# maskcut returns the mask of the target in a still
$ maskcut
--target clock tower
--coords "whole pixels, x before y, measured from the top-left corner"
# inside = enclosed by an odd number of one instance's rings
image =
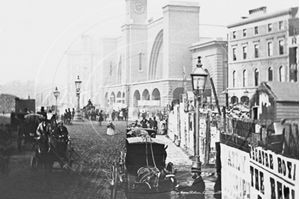
[[[135,24],[145,24],[147,19],[147,0],[126,0],[126,24],[130,24],[134,23]]]

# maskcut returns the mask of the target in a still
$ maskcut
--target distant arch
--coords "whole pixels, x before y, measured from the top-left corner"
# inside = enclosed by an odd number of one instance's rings
[[[113,105],[115,102],[115,94],[113,91],[110,96],[110,105]]]
[[[242,103],[249,104],[249,97],[247,96],[242,96],[240,100],[241,102]]]
[[[238,97],[234,96],[232,96],[231,99],[231,103],[233,104],[238,103]]]
[[[133,106],[136,107],[138,106],[138,102],[141,98],[140,97],[140,93],[137,89],[134,93],[133,98]]]
[[[142,96],[142,100],[150,100],[150,97],[149,92],[146,88],[143,92]]]
[[[117,103],[121,102],[121,93],[120,90],[117,94]]]
[[[176,88],[173,92],[173,99],[180,99],[181,95],[183,94],[184,90],[182,87],[180,87]]]
[[[158,89],[156,88],[155,88],[152,93],[152,100],[160,100],[160,93]]]

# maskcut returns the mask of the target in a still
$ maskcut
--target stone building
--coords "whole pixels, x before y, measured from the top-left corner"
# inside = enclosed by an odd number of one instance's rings
[[[226,71],[227,50],[225,50],[227,41],[210,39],[204,42],[199,33],[201,28],[212,28],[199,26],[199,4],[194,2],[170,2],[162,7],[163,16],[156,20],[148,20],[147,15],[147,0],[126,0],[126,14],[125,21],[121,28],[122,33],[120,37],[111,37],[99,38],[83,35],[81,39],[80,44],[75,51],[68,51],[68,96],[69,104],[76,104],[74,81],[79,74],[82,81],[81,106],[85,106],[89,98],[99,108],[111,111],[117,107],[128,106],[131,115],[137,113],[138,109],[153,112],[161,110],[168,105],[175,99],[180,99],[182,93],[191,90],[190,74],[196,66],[196,56],[203,56],[203,64],[213,76],[218,95],[227,87],[222,84],[227,81],[225,72]]]
[[[201,61],[204,69],[207,69],[210,76],[208,78],[212,77],[217,96],[220,104],[224,104],[224,96],[222,93],[227,87],[227,82],[228,82],[227,78],[228,62],[227,41],[221,38],[213,39],[201,39],[200,37],[200,41],[193,44],[190,48],[192,54],[193,66],[197,65],[197,57],[201,56]],[[208,79],[206,84],[205,97],[207,98],[207,102],[214,104],[215,102],[215,97],[212,90],[209,79]]]
[[[299,21],[298,7],[286,9],[271,13],[267,13],[267,7],[263,7],[249,11],[249,17],[244,17],[240,20],[229,25],[228,46],[229,57],[228,60],[228,94],[232,103],[237,102],[247,102],[262,81],[291,82],[298,82],[298,45],[294,43],[297,42],[299,24],[296,22]]]

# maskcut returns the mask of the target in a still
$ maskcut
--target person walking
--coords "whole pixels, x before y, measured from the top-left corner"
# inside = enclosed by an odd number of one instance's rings
[[[74,119],[75,113],[75,109],[73,107],[72,112],[72,119]]]
[[[153,129],[157,130],[158,128],[158,123],[155,116],[154,118],[153,116]]]
[[[152,130],[153,126],[153,121],[151,117],[149,119],[149,128],[151,128]]]
[[[142,128],[148,128],[148,121],[144,116],[143,118],[140,122],[142,126]]]
[[[103,116],[103,111],[101,110],[99,114],[99,121],[100,127],[102,124],[103,119],[104,121]]]
[[[113,110],[111,114],[111,118],[113,122],[115,119],[115,110]]]

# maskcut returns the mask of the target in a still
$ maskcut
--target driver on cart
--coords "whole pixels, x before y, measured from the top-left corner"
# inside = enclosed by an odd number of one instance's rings
[[[48,122],[46,118],[44,117],[40,119],[41,122],[39,124],[36,130],[36,134],[37,136],[36,141],[37,139],[37,144],[38,150],[40,145],[41,144],[40,141],[41,136],[44,135],[47,137],[48,137],[48,127],[49,129],[47,122]]]

